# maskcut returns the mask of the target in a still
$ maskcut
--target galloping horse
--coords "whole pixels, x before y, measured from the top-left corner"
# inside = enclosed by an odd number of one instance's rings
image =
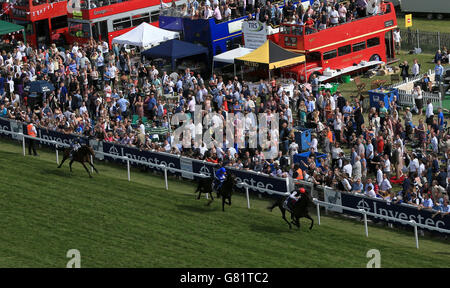
[[[224,182],[217,192],[218,198],[222,197],[222,211],[224,211],[224,208],[225,204],[231,206],[231,198],[233,190],[236,184],[236,179],[234,174],[230,173],[226,178]],[[228,202],[225,201],[228,200]]]
[[[232,206],[231,205],[231,198],[232,192],[235,186],[236,182],[234,174],[229,174],[221,186],[216,192],[218,198],[222,197],[222,210],[224,211],[225,204]],[[197,199],[200,199],[201,193],[205,193],[211,195],[211,200],[206,205],[210,205],[214,199],[212,194],[213,190],[214,177],[209,178],[202,178],[198,181],[198,185],[195,193],[199,192]]]
[[[213,185],[214,179],[212,175],[211,177],[207,178],[200,178],[198,181],[198,185],[196,190],[195,193],[199,192],[197,199],[200,199],[201,193],[205,193],[210,195],[211,199],[208,203],[207,205],[211,204],[211,203],[214,199],[212,194],[213,190]]]
[[[89,164],[95,171],[98,175],[98,170],[96,169],[91,161],[91,156],[94,157],[95,155],[93,148],[87,145],[83,145],[77,150],[72,153],[72,157],[70,156],[71,152],[71,148],[57,149],[61,151],[63,151],[63,159],[61,163],[57,168],[60,168],[67,159],[71,158],[71,160],[69,164],[70,170],[72,173],[72,163],[75,161],[80,162],[86,170],[89,175],[90,179],[92,176],[89,170],[84,163],[85,162],[89,163]]]
[[[308,204],[312,203],[310,196],[305,192],[298,201],[294,205],[293,212],[287,211],[291,213],[291,222],[288,221],[285,216],[286,209],[283,206],[284,201],[289,197],[279,199],[271,206],[267,208],[271,211],[277,206],[278,206],[282,214],[282,218],[288,223],[290,229],[292,228],[291,223],[295,225],[300,229],[300,224],[299,219],[303,217],[307,218],[307,219],[311,220],[311,224],[309,228],[311,230],[313,227],[314,221],[308,212]]]

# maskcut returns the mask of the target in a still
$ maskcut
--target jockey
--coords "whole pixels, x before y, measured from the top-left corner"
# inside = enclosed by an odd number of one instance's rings
[[[305,188],[301,187],[297,193],[297,191],[293,191],[285,201],[284,205],[289,211],[293,211],[295,204],[306,192]]]
[[[76,138],[72,141],[71,142],[70,146],[71,150],[71,156],[73,156],[73,153],[77,151],[81,146],[80,139],[78,138]]]
[[[217,191],[221,187],[223,183],[226,178],[226,173],[227,175],[226,169],[223,167],[222,167],[216,171],[215,176],[215,180],[216,184],[215,186]]]

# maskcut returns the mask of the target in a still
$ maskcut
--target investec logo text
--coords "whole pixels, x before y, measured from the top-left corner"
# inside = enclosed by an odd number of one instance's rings
[[[372,201],[373,205],[372,208],[369,203],[363,199],[358,202],[357,207],[359,209],[364,209],[365,211],[374,213],[378,215],[387,216],[398,219],[407,221],[414,220],[416,223],[423,224],[430,226],[434,226],[440,228],[445,227],[445,222],[441,221],[442,220],[435,221],[431,218],[427,217],[424,217],[418,213],[416,215],[412,214],[408,214],[401,212],[377,207],[377,201]],[[383,218],[379,217],[373,216],[376,218]]]
[[[138,160],[139,161],[146,162],[154,164],[166,166],[167,167],[176,168],[176,166],[173,162],[168,163],[165,161],[161,161],[157,158],[147,157],[142,156],[131,153],[125,152],[123,147],[120,147],[120,151],[113,145],[108,151],[108,153],[114,155],[118,156],[127,157],[130,159]],[[158,169],[160,168],[155,168]]]

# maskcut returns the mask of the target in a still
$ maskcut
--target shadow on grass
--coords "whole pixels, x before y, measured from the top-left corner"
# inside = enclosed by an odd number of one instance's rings
[[[208,202],[208,200],[201,201],[203,200],[201,199],[197,201],[196,202],[196,203],[192,205],[180,204],[176,204],[177,209],[196,213],[210,213],[219,210],[220,206],[217,206],[218,201],[213,201],[210,205],[206,205]]]
[[[292,229],[289,229],[288,225],[280,217],[280,223],[276,225],[263,225],[254,223],[250,224],[250,230],[254,232],[261,233],[271,233],[276,234],[285,233],[296,232],[300,232],[304,229],[299,230],[296,226],[293,225]]]
[[[72,171],[71,173],[69,167],[64,168],[64,166],[60,168],[57,168],[55,164],[55,166],[54,169],[50,168],[44,168],[39,170],[40,174],[45,175],[54,175],[62,177],[67,177],[71,178],[74,176]]]

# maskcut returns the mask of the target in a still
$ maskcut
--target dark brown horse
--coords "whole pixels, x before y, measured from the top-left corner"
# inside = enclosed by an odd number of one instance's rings
[[[219,199],[221,196],[222,200],[222,211],[224,211],[225,204],[231,206],[231,196],[236,184],[236,179],[234,174],[230,173],[226,178],[223,183],[222,185],[217,192]]]
[[[63,151],[63,159],[58,168],[60,168],[67,159],[71,158],[71,160],[69,164],[70,170],[72,173],[72,163],[75,161],[80,162],[86,170],[89,175],[90,179],[92,176],[89,170],[83,162],[87,162],[95,171],[98,175],[98,170],[94,167],[93,162],[93,160],[91,162],[91,157],[92,155],[92,160],[95,156],[95,154],[93,148],[87,145],[82,145],[77,151],[73,151],[72,156],[71,155],[71,148],[69,148],[59,149]]]
[[[305,192],[300,198],[294,205],[292,212],[287,211],[291,213],[291,222],[287,221],[285,214],[287,210],[285,209],[283,205],[285,201],[289,196],[285,198],[280,198],[271,206],[267,208],[271,211],[277,206],[278,206],[282,214],[282,218],[288,223],[290,229],[292,228],[291,223],[298,227],[300,230],[300,224],[299,219],[303,217],[307,218],[307,219],[311,220],[311,224],[309,228],[311,230],[313,227],[314,221],[308,212],[308,205],[312,202],[309,195]]]
[[[222,210],[224,211],[225,204],[232,206],[231,205],[231,198],[233,190],[236,184],[236,182],[234,174],[229,174],[226,178],[221,186],[217,192],[217,197],[222,199]],[[201,178],[199,179],[197,188],[195,192],[196,194],[198,191],[198,195],[197,199],[200,199],[201,193],[205,193],[210,195],[211,199],[206,205],[210,205],[214,200],[212,192],[214,191],[213,186],[214,180],[213,176],[209,178]]]
[[[198,180],[198,184],[197,188],[195,192],[196,194],[198,191],[198,195],[197,199],[200,199],[201,195],[201,193],[205,193],[210,195],[211,199],[207,204],[207,205],[211,204],[211,203],[214,199],[212,194],[213,190],[213,185],[214,179],[213,177],[210,177],[206,178],[201,178]]]

